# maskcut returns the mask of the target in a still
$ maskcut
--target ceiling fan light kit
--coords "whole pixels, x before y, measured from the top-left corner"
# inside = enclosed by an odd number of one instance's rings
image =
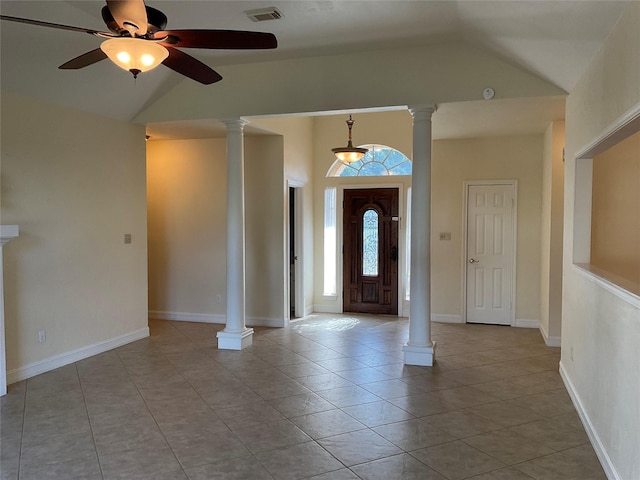
[[[139,73],[148,71],[158,66],[168,57],[169,53],[165,47],[154,42],[141,39],[122,37],[124,38],[113,38],[106,40],[100,45],[100,49],[108,56],[111,61],[121,68],[131,72],[136,79]]]
[[[108,28],[109,32],[4,15],[0,15],[0,19],[29,25],[90,34],[105,39],[100,47],[85,53],[63,64],[59,68],[65,70],[74,70],[84,68],[107,58],[120,67],[132,73],[135,79],[139,73],[148,71],[162,64],[180,74],[206,85],[214,83],[222,79],[216,71],[201,61],[181,51],[182,48],[217,49],[272,49],[277,47],[277,39],[272,33],[234,30],[198,29],[166,30],[167,17],[160,11],[145,5],[144,0],[106,0],[106,6],[102,8],[102,18]]]
[[[348,163],[352,163],[361,160],[368,151],[366,148],[354,147],[352,143],[352,127],[355,122],[350,114],[348,121],[346,121],[349,133],[347,147],[337,147],[332,149],[332,151],[337,158],[342,161]]]

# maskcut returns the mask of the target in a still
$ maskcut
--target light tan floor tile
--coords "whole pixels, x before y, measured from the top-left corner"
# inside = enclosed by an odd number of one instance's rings
[[[512,427],[510,430],[515,432],[522,436],[549,447],[557,451],[563,450],[588,443],[589,439],[584,430],[578,430],[570,426],[559,423],[552,418]]]
[[[370,461],[395,455],[402,453],[402,450],[376,433],[367,429],[324,438],[317,442],[346,466],[352,466]]]
[[[297,395],[271,400],[269,403],[284,416],[288,418],[334,409],[336,407],[315,393],[304,393],[306,394]]]
[[[306,478],[305,480],[360,480],[360,478],[349,469],[344,468],[339,470],[338,470],[324,474],[311,476]]]
[[[510,465],[553,453],[553,449],[546,445],[520,435],[512,429],[494,431],[464,439],[464,442],[500,460],[505,464]]]
[[[104,480],[127,480],[131,479],[142,480],[186,480],[187,478],[182,468],[173,453],[168,447],[161,449],[155,448],[143,448],[121,452],[100,455],[100,463]]]
[[[380,381],[361,385],[364,389],[385,400],[423,393],[423,391],[417,387],[409,385],[409,384],[399,379],[395,378],[393,379]]]
[[[257,454],[257,458],[271,474],[276,480],[296,480],[335,471],[340,469],[344,466],[324,449],[315,442],[307,442],[271,451]]]
[[[485,418],[475,414],[467,410],[459,410],[425,417],[423,418],[426,422],[457,438],[463,438],[504,428],[502,426]]]
[[[239,429],[267,423],[279,422],[286,418],[266,401],[264,401],[246,404],[243,402],[235,402],[235,405],[217,409],[215,411],[219,418],[228,426],[232,429]]]
[[[395,456],[384,458],[352,467],[352,469],[362,480],[387,480],[391,479],[414,480],[447,480],[442,476],[421,462],[407,454],[401,454]]]
[[[310,390],[294,380],[290,379],[284,381],[266,384],[259,386],[253,386],[252,389],[265,400],[269,400],[297,395],[301,394],[310,393]]]
[[[261,424],[234,430],[234,432],[245,446],[254,454],[261,452],[269,451],[293,445],[310,441],[312,439],[307,435],[294,424],[288,420],[266,424]]]
[[[317,393],[326,400],[338,407],[345,407],[379,401],[382,399],[361,387],[352,384],[351,386],[341,387],[329,390],[318,391]]]
[[[325,390],[329,390],[337,388],[348,387],[354,385],[354,384],[343,377],[331,372],[329,373],[300,377],[296,378],[296,381],[306,387],[315,392],[319,392]]]
[[[404,366],[402,348],[408,336],[408,320],[367,315],[313,314],[282,329],[255,327],[252,346],[242,351],[217,350],[216,334],[224,325],[150,320],[150,337],[9,386],[9,394],[0,399],[0,480],[63,478],[145,480],[215,479],[276,479],[353,480],[357,478],[516,480],[599,480],[605,477],[558,373],[559,349],[546,347],[538,331],[479,325],[432,324],[432,335],[439,345],[434,367]]]
[[[389,402],[417,417],[424,417],[458,409],[458,407],[452,405],[442,398],[434,395],[434,392],[391,399],[390,398]]]
[[[518,425],[542,419],[542,417],[526,407],[521,407],[515,403],[506,401],[471,407],[467,409],[472,412],[505,427]]]
[[[342,371],[338,373],[339,375],[353,383],[359,385],[367,384],[391,379],[391,377],[372,367],[367,367],[365,368],[361,368]]]
[[[411,455],[446,477],[451,480],[462,480],[474,475],[488,472],[506,466],[502,462],[478,450],[467,444],[459,441],[448,443],[435,446],[411,452]]]
[[[315,439],[347,433],[352,431],[366,428],[367,427],[339,409],[334,409],[327,411],[295,417],[289,419],[294,423],[309,436]]]
[[[455,438],[434,426],[420,419],[413,419],[380,426],[372,429],[377,433],[407,452],[439,444],[453,441]]]
[[[204,465],[184,470],[190,480],[254,480],[274,480],[270,473],[266,470],[258,460],[253,457],[245,457],[240,461],[233,459],[225,460],[211,464]]]
[[[590,445],[585,445],[531,460],[514,466],[513,468],[523,472],[537,480],[555,480],[559,479],[576,480],[606,480],[606,476],[600,465],[594,452]]]
[[[350,415],[360,422],[369,427],[375,427],[381,425],[397,422],[414,418],[411,414],[386,401],[378,401],[374,402],[342,408],[344,412]]]
[[[517,470],[508,467],[508,468],[501,469],[471,477],[467,480],[533,480],[533,478],[526,474]]]
[[[20,471],[20,480],[75,480],[98,479],[102,478],[100,467],[98,461],[96,454],[83,457],[62,461],[50,463],[46,463],[41,459],[32,459],[21,462]]]

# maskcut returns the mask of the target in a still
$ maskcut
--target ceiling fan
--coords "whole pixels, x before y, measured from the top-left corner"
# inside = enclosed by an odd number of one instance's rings
[[[102,9],[102,17],[109,31],[105,32],[96,30],[4,15],[0,15],[0,19],[14,22],[91,34],[104,39],[100,47],[83,54],[59,66],[60,69],[80,69],[109,58],[120,67],[131,72],[136,79],[139,73],[150,70],[161,63],[179,73],[203,84],[212,84],[222,79],[221,75],[207,65],[177,48],[226,49],[271,49],[277,47],[277,39],[273,34],[253,31],[198,29],[166,30],[167,16],[157,9],[146,6],[143,0],[106,0],[106,5]]]

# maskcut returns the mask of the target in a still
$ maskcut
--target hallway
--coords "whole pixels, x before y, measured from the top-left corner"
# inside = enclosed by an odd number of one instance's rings
[[[288,329],[255,328],[253,346],[241,352],[216,350],[216,332],[222,325],[150,320],[151,337],[10,386],[1,403],[1,480],[54,479],[152,479],[157,480],[252,479],[519,480],[606,479],[558,373],[559,349],[546,347],[537,330],[494,326],[433,323],[433,339],[438,342],[435,367],[404,366],[401,347],[409,336],[407,318],[315,314],[292,323]]]

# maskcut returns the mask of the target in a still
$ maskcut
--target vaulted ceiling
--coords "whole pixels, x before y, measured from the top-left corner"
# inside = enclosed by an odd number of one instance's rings
[[[456,41],[468,42],[557,86],[565,91],[570,91],[624,10],[627,1],[519,0],[455,1],[354,0],[324,1],[305,0],[233,1],[150,1],[146,3],[163,11],[169,19],[168,28],[211,28],[268,31],[277,35],[279,47],[271,51],[229,51],[192,49],[188,52],[212,67],[236,64],[364,51]],[[57,70],[60,64],[98,46],[100,40],[92,35],[7,22],[0,24],[2,89],[122,120],[129,120],[180,82],[189,80],[164,67],[140,76],[135,83],[131,75],[105,61],[77,71]],[[105,30],[99,13],[105,2],[97,0],[73,1],[4,1],[0,3],[1,14],[96,29]],[[276,5],[284,18],[257,23],[250,21],[244,11]],[[532,113],[532,123],[540,124],[544,116],[557,115],[559,99],[551,99],[543,115],[541,106]],[[466,116],[461,106],[447,107],[450,115]],[[493,106],[496,121],[509,114],[500,111],[500,103]],[[472,113],[478,105],[468,105]]]

